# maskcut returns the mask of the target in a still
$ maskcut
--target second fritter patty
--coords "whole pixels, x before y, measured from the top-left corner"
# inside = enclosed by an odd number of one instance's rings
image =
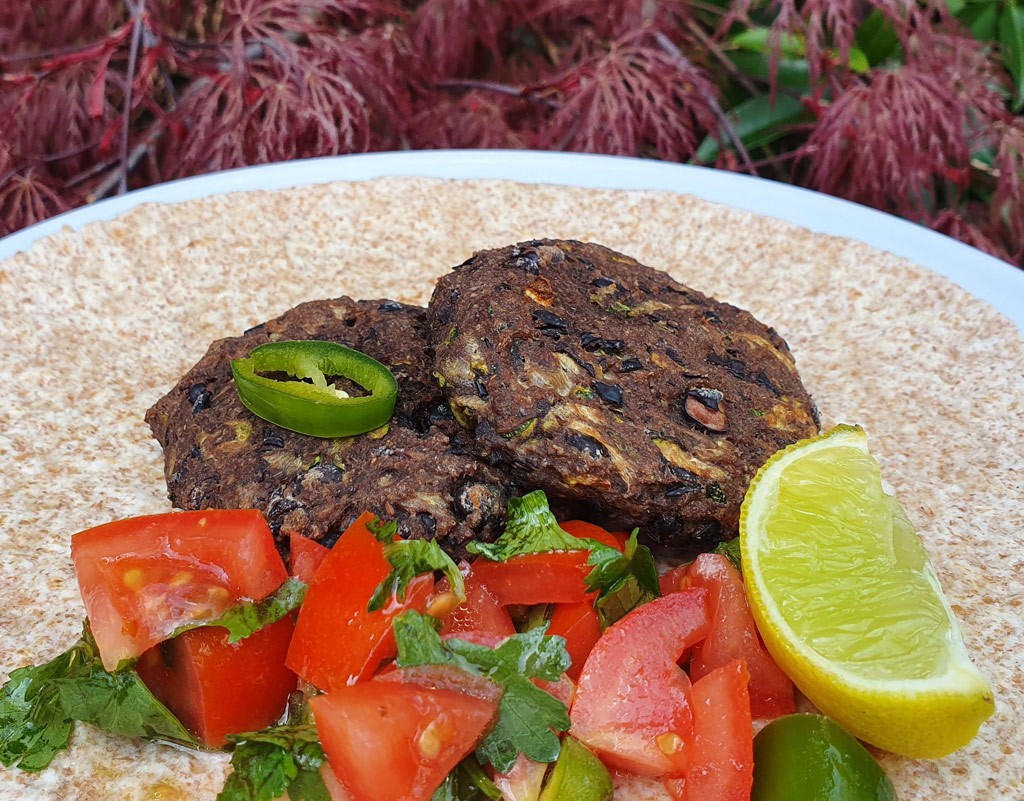
[[[172,504],[183,509],[222,508],[254,508],[263,511],[284,553],[288,532],[293,530],[330,546],[354,518],[365,510],[396,522],[403,536],[436,538],[448,551],[461,556],[466,540],[495,538],[503,524],[509,491],[509,477],[478,459],[467,447],[468,435],[455,424],[445,401],[430,375],[432,358],[425,349],[424,310],[388,300],[356,301],[344,298],[305,303],[241,336],[215,341],[201,360],[145,416],[164,451],[166,477]],[[389,366],[400,385],[395,413],[386,427],[355,437],[321,439],[288,431],[254,416],[239,401],[229,363],[268,341],[327,339],[359,350]]]
[[[816,411],[798,376],[793,358],[781,337],[746,312],[685,287],[666,274],[599,245],[546,239],[479,253],[440,280],[427,310],[438,378],[459,421],[473,432],[483,455],[509,466],[517,477],[554,497],[585,503],[610,524],[625,527],[640,526],[644,535],[664,552],[687,552],[736,535],[741,500],[757,468],[776,450],[817,431]]]

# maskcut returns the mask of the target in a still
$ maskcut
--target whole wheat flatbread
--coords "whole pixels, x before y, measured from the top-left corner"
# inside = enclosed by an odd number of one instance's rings
[[[82,612],[68,552],[71,533],[109,520],[168,509],[160,450],[143,421],[143,414],[218,337],[235,334],[304,300],[341,295],[425,303],[435,278],[476,251],[538,236],[594,240],[666,270],[693,287],[748,309],[788,339],[806,385],[822,409],[825,426],[842,421],[864,424],[883,470],[925,541],[978,664],[996,687],[996,713],[969,747],[939,762],[882,758],[904,801],[1024,798],[1024,380],[1024,342],[1014,326],[987,305],[934,274],[869,247],[683,196],[519,185],[505,182],[387,179],[202,199],[174,206],[142,206],[119,219],[52,236],[0,266],[0,313],[5,339],[0,378],[0,672],[48,659],[76,640]],[[225,775],[226,758],[125,741],[79,726],[71,748],[40,775],[0,771],[0,799],[212,800]]]

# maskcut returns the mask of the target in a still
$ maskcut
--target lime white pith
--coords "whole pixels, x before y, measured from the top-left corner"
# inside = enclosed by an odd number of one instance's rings
[[[745,584],[755,618],[768,649],[801,690],[815,705],[864,741],[896,753],[916,757],[941,757],[968,743],[994,708],[991,687],[966,654],[958,624],[943,594],[924,549],[898,502],[883,491],[878,463],[868,453],[865,433],[858,427],[839,426],[824,435],[802,441],[776,454],[758,472],[748,491],[741,511],[740,534]]]

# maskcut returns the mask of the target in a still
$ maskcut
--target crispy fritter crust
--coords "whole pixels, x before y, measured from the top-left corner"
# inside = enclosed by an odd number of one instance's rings
[[[781,336],[749,314],[681,285],[666,274],[604,247],[579,242],[540,240],[480,253],[439,280],[428,310],[431,342],[436,353],[436,373],[457,419],[473,433],[483,456],[509,467],[516,477],[556,498],[584,503],[613,526],[637,527],[663,552],[687,552],[736,535],[742,497],[757,468],[776,450],[817,431],[817,412],[797,373],[793,358]]]
[[[468,446],[469,436],[457,426],[431,375],[431,354],[425,349],[424,310],[388,300],[358,301],[343,298],[305,303],[241,336],[218,340],[177,385],[147,412],[146,419],[165,452],[165,474],[172,504],[183,509],[222,508],[255,508],[264,512],[283,552],[287,549],[287,533],[293,530],[330,546],[357,515],[368,510],[387,520],[396,520],[402,536],[434,538],[458,557],[469,538],[491,540],[501,531],[511,481],[508,476],[480,461]],[[323,439],[290,432],[254,416],[241,404],[230,371],[230,360],[244,356],[261,343],[292,339],[325,339],[358,349],[390,367],[400,386],[395,415],[386,427],[355,437]]]

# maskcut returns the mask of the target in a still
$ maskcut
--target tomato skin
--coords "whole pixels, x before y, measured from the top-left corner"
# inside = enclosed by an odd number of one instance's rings
[[[345,687],[312,699],[310,703],[325,752],[333,770],[355,801],[428,801],[452,768],[478,744],[497,714],[500,689],[486,690],[467,674],[424,681],[423,673],[409,674],[400,669],[373,680]],[[449,681],[467,687],[473,695],[447,686]]]
[[[752,720],[747,692],[748,675],[743,659],[738,659],[712,671],[692,685],[694,733],[684,780],[669,779],[664,782],[674,801],[703,801],[708,798],[717,801],[749,801],[753,782],[753,739]]]
[[[662,595],[666,595],[681,590],[686,586],[685,582],[686,576],[689,570],[690,564],[682,564],[670,570],[659,577],[659,587]]]
[[[393,617],[408,609],[425,610],[433,585],[432,576],[418,576],[407,586],[405,601],[393,600],[383,610],[367,612],[369,601],[380,582],[390,573],[391,567],[384,555],[383,546],[366,527],[374,516],[365,513],[347,529],[326,556],[310,584],[299,614],[286,665],[303,679],[323,690],[331,691],[370,677],[385,659],[393,658],[397,652],[392,624]]]
[[[226,744],[225,735],[261,729],[275,722],[285,709],[288,696],[296,688],[296,675],[285,667],[284,662],[293,629],[291,618],[287,617],[231,645],[227,630],[217,627],[206,627],[188,631],[147,651],[137,662],[136,670],[151,692],[174,713],[190,732],[206,746],[220,748]]]
[[[293,531],[289,535],[289,571],[290,575],[297,578],[307,585],[311,583],[316,572],[330,550],[320,543]]]
[[[686,752],[685,744],[692,737],[693,715],[691,709],[689,679],[677,664],[685,651],[706,636],[709,626],[705,590],[694,588],[664,596],[638,607],[606,630],[591,652],[583,667],[570,715],[572,723],[570,733],[597,753],[609,767],[646,776],[661,776],[681,769],[680,756]]]
[[[515,634],[516,630],[508,611],[503,607],[496,596],[484,583],[475,570],[471,569],[464,577],[465,585],[466,599],[443,618],[442,636],[455,636],[466,640],[468,634],[483,634],[492,635],[504,639]],[[438,593],[448,591],[448,579],[442,579],[435,588]]]
[[[567,533],[581,539],[592,539],[610,547],[623,551],[629,535],[621,532],[610,532],[601,527],[583,520],[571,520],[558,523],[559,527]]]
[[[706,639],[695,647],[690,665],[690,677],[694,681],[738,659],[744,659],[750,675],[749,690],[751,713],[756,718],[773,718],[794,712],[794,690],[792,681],[777,665],[760,640],[747,599],[741,575],[724,555],[707,553],[700,555],[690,566],[685,579],[689,586],[705,588],[708,592],[711,628]]]
[[[565,673],[574,681],[578,681],[587,657],[601,636],[601,625],[596,611],[592,603],[584,602],[575,604],[556,604],[551,617],[548,634],[561,636],[566,639],[566,647],[571,659],[571,666]]]
[[[72,537],[71,552],[83,601],[105,669],[114,670],[122,661],[136,658],[184,624],[215,617],[237,601],[259,599],[275,591],[289,576],[274,545],[273,537],[261,513],[254,510],[205,510],[192,512],[178,512],[123,519],[80,532]]]
[[[586,601],[591,597],[585,586],[585,580],[592,568],[587,564],[590,551],[559,551],[525,554],[513,557],[503,562],[495,562],[480,558],[474,564],[474,572],[503,606],[516,604],[531,605],[546,603],[578,603]]]

